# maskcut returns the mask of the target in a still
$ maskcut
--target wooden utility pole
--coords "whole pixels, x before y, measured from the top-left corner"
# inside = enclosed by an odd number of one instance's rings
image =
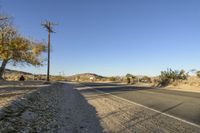
[[[51,41],[51,33],[55,33],[53,30],[53,26],[57,25],[49,21],[44,21],[46,22],[42,23],[43,28],[45,28],[47,30],[48,34],[48,59],[47,74],[47,82],[51,81],[50,80],[50,75],[49,77],[50,73],[50,53],[51,43],[50,45]]]

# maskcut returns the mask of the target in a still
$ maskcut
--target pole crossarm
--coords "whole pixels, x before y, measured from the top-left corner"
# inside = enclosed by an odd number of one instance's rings
[[[46,20],[46,21],[41,24],[43,27],[44,28],[49,32],[51,33],[55,33],[54,29],[53,31],[53,26],[59,25],[58,24],[51,22]]]

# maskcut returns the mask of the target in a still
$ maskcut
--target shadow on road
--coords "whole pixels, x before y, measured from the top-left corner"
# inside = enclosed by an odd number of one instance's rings
[[[91,93],[96,91],[96,90],[105,92],[106,93],[116,93],[114,94],[122,93],[130,91],[135,91],[150,90],[154,90],[157,88],[148,87],[144,87],[130,86],[118,84],[106,83],[81,83],[77,85],[74,85],[79,88],[83,88],[85,89],[79,89],[80,92],[85,93]],[[87,88],[88,86],[90,88]],[[85,86],[86,88],[84,88]]]
[[[173,95],[178,96],[176,95],[183,96],[194,98],[200,98],[200,93],[190,92],[179,91],[173,90],[169,90],[162,88],[149,87],[133,86],[120,84],[108,83],[81,83],[75,87],[91,87],[87,89],[80,90],[81,92],[88,93],[92,91],[92,89],[102,91],[106,93],[119,94],[132,91],[150,91],[156,93],[160,93]]]

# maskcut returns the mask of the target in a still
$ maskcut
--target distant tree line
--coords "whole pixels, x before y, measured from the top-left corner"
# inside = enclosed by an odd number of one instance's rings
[[[127,84],[131,84],[140,83],[152,83],[152,79],[150,77],[146,76],[140,76],[142,77],[131,75],[133,74],[126,74],[126,76]]]
[[[156,77],[140,76],[142,77],[135,76],[131,74],[127,74],[126,77],[127,84],[144,83],[151,83],[155,86],[166,86],[171,84],[177,81],[180,81],[187,80],[189,76],[189,72],[187,72],[183,70],[178,70],[166,69],[168,70],[161,71],[160,75]],[[200,78],[200,71],[196,71],[196,76]]]

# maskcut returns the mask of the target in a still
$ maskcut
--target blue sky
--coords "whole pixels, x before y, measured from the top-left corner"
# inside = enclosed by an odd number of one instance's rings
[[[47,35],[45,31],[40,25],[41,21],[47,19],[60,24],[54,28],[57,33],[52,35],[51,74],[57,74],[62,71],[67,75],[86,72],[90,72],[105,75],[124,75],[128,73],[139,75],[158,75],[160,71],[168,68],[189,70],[195,68],[200,69],[200,12],[200,0],[15,0],[0,0],[1,12],[5,13],[14,17],[14,23],[21,34],[39,40],[47,40]],[[46,66],[38,68],[30,67],[19,67],[15,69],[23,70],[35,73],[46,73]]]

